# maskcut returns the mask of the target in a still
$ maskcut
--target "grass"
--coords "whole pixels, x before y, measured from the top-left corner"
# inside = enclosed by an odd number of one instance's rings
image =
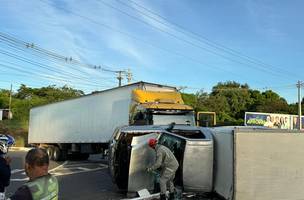
[[[0,134],[7,134],[12,135],[15,139],[16,142],[15,145],[16,146],[20,147],[27,146],[28,142],[28,121],[12,120],[4,120],[0,121]]]

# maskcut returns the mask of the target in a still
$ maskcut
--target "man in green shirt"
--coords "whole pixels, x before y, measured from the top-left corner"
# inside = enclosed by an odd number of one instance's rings
[[[49,158],[47,153],[44,149],[38,148],[34,148],[29,151],[26,156],[25,161],[25,170],[26,174],[29,178],[29,181],[19,188],[9,199],[12,200],[40,200],[44,199],[51,200],[58,200],[58,182],[55,177],[48,173],[49,162]]]

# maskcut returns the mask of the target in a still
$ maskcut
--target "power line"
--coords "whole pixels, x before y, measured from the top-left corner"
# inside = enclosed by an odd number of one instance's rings
[[[276,68],[276,70],[280,70],[282,72],[286,72],[290,74],[292,74],[290,72],[285,70],[285,68],[276,67],[272,65],[266,63],[262,61],[255,58],[253,58],[243,53],[241,53],[231,48],[225,46],[221,44],[215,42],[206,37],[189,30],[178,24],[171,21],[157,13],[152,11],[141,5],[135,2],[136,1],[129,0],[130,2],[151,14],[158,17],[158,18],[154,17],[150,15],[148,15],[144,12],[136,8],[131,6],[124,2],[120,0],[116,0],[125,6],[137,11],[138,12],[143,15],[159,23],[168,27],[169,26],[178,28],[180,30],[174,30],[187,36],[211,47],[224,52],[242,59],[247,61],[255,65],[257,65],[262,66],[264,70],[266,68],[264,67]],[[298,76],[297,75],[292,73],[293,78],[294,77]],[[190,32],[191,36],[188,36]],[[157,18],[164,20],[162,21]]]
[[[16,43],[20,45],[29,49],[31,49],[40,53],[56,59],[62,62],[63,62],[80,65],[81,66],[93,69],[99,69],[102,67],[98,65],[86,64],[88,63],[83,63],[71,57],[66,57],[52,51],[44,49],[38,46],[33,43],[29,43],[13,37],[5,33],[1,33],[0,31],[0,37],[1,37],[9,41],[15,42]]]
[[[35,74],[32,74],[25,70],[22,70],[19,66],[18,68],[10,65],[5,65],[7,64],[0,63],[0,66],[8,69],[11,69],[15,71],[23,73],[27,75],[38,75],[34,77],[39,78],[41,78],[42,77],[49,80],[54,80],[62,82],[69,83],[69,80],[66,79],[66,77],[64,77],[56,75],[56,77],[48,75],[33,73]],[[88,86],[101,87],[101,85],[94,84],[88,83],[74,82],[77,84],[86,85]]]
[[[116,70],[102,69],[104,71],[114,73],[117,75],[117,78],[119,82],[118,86],[119,86],[120,88],[121,84],[123,78],[122,75],[125,75],[128,81],[128,83],[130,83],[132,79],[132,74],[130,70],[131,69],[125,70]]]
[[[60,71],[62,71],[66,74],[70,74],[74,76],[81,77],[81,78],[90,80],[89,77],[82,76],[80,75],[76,75],[70,71],[71,72],[68,72],[62,69],[63,65],[58,63],[57,62],[47,58],[43,57],[42,59],[41,55],[39,58],[40,60],[44,60],[48,62],[49,63],[54,63],[55,65],[59,65],[61,67]],[[9,44],[5,44],[7,45],[6,50],[7,48],[9,49],[23,53],[23,52],[28,53],[30,53],[26,51],[25,50],[25,49],[18,47],[14,47],[16,46]],[[91,75],[88,73],[77,68],[74,68],[74,66],[67,66],[68,68],[72,67],[72,69],[81,73],[86,73],[87,75]],[[98,74],[103,80],[108,79],[110,78],[108,77],[103,77]],[[47,67],[52,68],[57,70],[57,68],[52,67],[54,66],[47,65]],[[31,52],[32,53],[36,56],[39,56],[39,55],[34,52]],[[1,41],[1,37],[0,39]]]
[[[14,54],[6,51],[1,51],[0,49],[0,53],[5,55],[16,59],[27,63],[32,65],[37,66],[46,70],[54,72],[61,75],[66,75],[68,78],[72,77],[76,79],[81,80],[88,82],[91,82],[97,84],[101,84],[90,79],[85,77],[82,77],[78,75],[73,74],[73,73],[60,70],[54,68],[48,65],[39,63],[26,58],[19,55]],[[41,71],[39,72],[43,73],[45,72]],[[13,64],[15,63],[11,63],[9,64]]]
[[[29,43],[16,38],[8,34],[0,32],[0,39],[2,39],[2,41],[13,43],[13,44],[18,45],[24,48],[33,50],[33,51],[46,56],[52,59],[54,59],[63,63],[69,64],[72,65],[76,65],[84,67],[91,69],[102,69],[104,68],[100,66],[106,66],[107,68],[111,68],[108,66],[103,64],[101,65],[94,65],[86,63],[83,63],[71,57],[66,57],[52,51],[47,50],[42,48],[38,46],[33,43]]]
[[[71,75],[70,77],[67,73],[67,78],[66,76],[62,76],[60,71],[52,70],[50,70],[56,73],[56,77],[58,77],[61,79],[56,78],[55,79],[53,75],[45,75],[43,71],[35,69],[35,71],[33,72],[28,71],[24,70],[21,68],[20,67],[18,68],[11,66],[13,65],[16,66],[16,63],[14,63],[7,61],[1,61],[0,59],[0,62],[4,62],[10,64],[12,64],[9,66],[2,63],[2,66],[6,66],[6,68],[12,69],[16,71],[25,73],[31,75],[29,76],[36,75],[35,78],[39,77],[40,76],[44,77],[48,79],[54,79],[52,80],[62,81],[66,82],[71,81],[70,79]],[[3,51],[0,50],[0,54],[4,54],[17,59],[18,60],[24,61],[35,66],[45,68],[45,67],[41,65],[31,61],[22,59],[22,57],[17,57],[13,54]],[[101,84],[96,82],[90,81],[76,77],[73,77],[81,81],[83,81],[86,83],[77,83],[79,84],[83,84],[90,85],[95,87],[99,86],[102,87],[102,85]],[[40,74],[38,74],[35,72],[40,72]],[[47,67],[46,69],[48,69]]]
[[[230,61],[240,64],[244,65],[252,69],[254,63],[252,61],[249,63],[245,63],[243,62],[227,56],[212,50],[204,47],[198,44],[178,36],[170,32],[160,28],[152,25],[143,20],[136,17],[114,6],[107,3],[102,0],[99,0],[101,3],[129,17],[146,25],[161,32],[166,34],[175,39],[185,43],[189,45],[205,51],[223,58]],[[283,74],[282,73],[270,70],[266,68],[259,65],[256,66],[262,71],[267,72],[277,77],[278,75],[280,76]],[[288,74],[284,74],[284,75],[288,75],[289,76]]]
[[[239,76],[239,74],[235,73],[225,69],[223,69],[217,66],[211,66],[201,61],[191,57],[185,55],[179,52],[170,50],[151,43],[145,40],[138,38],[138,37],[128,33],[112,27],[106,24],[100,22],[93,19],[80,14],[74,12],[74,11],[61,7],[59,7],[55,5],[56,8],[60,10],[62,10],[69,13],[70,14],[79,17],[104,28],[128,37],[132,39],[140,42],[144,44],[161,50],[168,53],[181,57],[185,58],[195,63],[201,64],[202,65],[211,69],[216,69],[221,72],[225,71],[231,74],[233,74]],[[39,0],[43,3],[49,6],[50,6],[50,4],[44,0]]]
[[[8,65],[1,63],[0,62],[0,66],[8,69],[11,69],[18,72],[24,73],[24,74],[32,76],[35,75],[36,78],[44,77],[44,78],[58,81],[62,81],[67,83],[67,79],[58,78],[52,77],[48,75],[39,74],[35,73],[32,74],[25,70],[20,69],[19,67],[17,68],[13,66]]]
[[[64,73],[61,71],[56,70],[51,68],[50,66],[41,64],[41,63],[36,62],[25,58],[9,52],[2,50],[0,50],[0,54],[2,54],[18,60],[21,61],[25,62],[32,65],[45,69],[49,71],[54,72],[58,74],[63,74],[70,78],[71,77],[76,79],[85,81],[89,82],[93,82],[86,79],[84,79],[80,77],[78,77],[72,74],[66,73]],[[41,71],[39,71],[42,73],[45,73]],[[6,60],[5,62],[7,62]],[[11,64],[13,64],[12,62]]]
[[[4,48],[8,49],[7,48],[12,50],[16,51],[16,50],[21,53],[28,53],[30,55],[36,56],[40,58],[38,59],[44,60],[50,63],[53,63],[57,65],[63,66],[63,64],[65,65],[67,64],[63,62],[59,62],[59,61],[49,57],[45,56],[41,57],[41,54],[37,53],[39,52],[31,51],[26,51],[30,49],[26,49],[23,47],[21,47],[15,44],[10,42],[11,41],[4,41],[8,43],[4,44],[7,46]],[[87,73],[85,74],[90,75],[85,71],[83,71],[79,69],[74,67],[74,65],[68,65],[68,67],[72,68],[74,70],[83,73]],[[0,38],[0,41],[4,39]]]

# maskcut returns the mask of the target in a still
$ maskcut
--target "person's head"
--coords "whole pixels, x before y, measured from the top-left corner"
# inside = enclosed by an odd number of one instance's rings
[[[41,176],[48,175],[49,157],[47,153],[44,149],[40,148],[35,148],[30,150],[29,150],[25,158],[25,171],[27,175],[30,179],[31,180]]]
[[[157,145],[157,140],[153,138],[152,138],[150,139],[149,139],[148,143],[151,148],[155,149],[156,143]]]
[[[270,122],[270,117],[271,116],[267,115],[266,120],[268,122]]]

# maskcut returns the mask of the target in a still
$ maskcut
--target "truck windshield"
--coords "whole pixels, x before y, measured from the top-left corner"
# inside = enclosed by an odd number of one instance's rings
[[[171,115],[157,114],[153,114],[153,124],[156,125],[167,125],[173,122],[176,124],[184,125],[188,125],[195,126],[195,122],[194,118],[193,113],[189,113],[185,115],[169,114]]]

